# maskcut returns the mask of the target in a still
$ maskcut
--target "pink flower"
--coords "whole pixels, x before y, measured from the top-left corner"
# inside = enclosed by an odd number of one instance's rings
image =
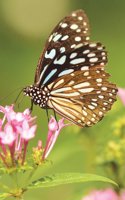
[[[7,160],[7,153],[11,152],[10,153],[12,162],[11,165],[13,166],[17,164],[17,161],[23,165],[25,161],[26,153],[28,144],[30,139],[34,138],[36,130],[36,125],[34,125],[34,124],[36,117],[32,118],[29,110],[27,108],[23,113],[19,112],[16,113],[14,110],[14,106],[12,105],[10,106],[4,106],[6,107],[0,106],[0,112],[2,112],[4,114],[3,119],[0,119],[0,144],[2,151],[1,153],[0,151],[0,156],[6,166],[8,167]],[[10,160],[9,162],[9,167],[10,165]]]
[[[125,200],[125,190],[124,190],[122,191],[121,192],[121,196],[120,194],[121,199],[118,200]]]
[[[109,188],[110,189],[100,190],[96,190],[92,192],[87,196],[83,197],[82,200],[119,200],[119,196],[117,194],[114,190]]]
[[[125,107],[125,89],[121,88],[118,88],[118,95],[122,102]]]
[[[46,159],[53,148],[58,137],[62,128],[68,125],[69,124],[64,124],[64,118],[63,118],[57,122],[54,117],[51,117],[51,118],[48,125],[49,131],[48,129],[48,134],[46,143],[43,154],[42,158],[43,160]]]
[[[29,109],[27,109],[23,112],[15,112],[14,110],[14,106],[12,105],[10,106],[0,106],[0,112],[4,114],[3,119],[0,119],[0,146],[1,148],[0,157],[3,161],[3,162],[6,166],[7,167],[13,167],[18,165],[23,165],[26,159],[27,147],[30,140],[35,137],[36,130],[37,126],[36,127],[35,121],[36,117],[31,117],[31,115]],[[42,144],[42,140],[38,140],[38,146],[32,150],[37,153],[33,155],[33,156],[34,162],[36,158],[36,163],[42,163],[42,161],[46,159],[53,148],[62,128],[68,125],[69,124],[64,124],[64,119],[59,120],[59,122],[56,121],[54,117],[51,117],[51,118],[48,125],[48,132],[46,144],[44,149]],[[10,155],[11,157],[11,163],[10,160]]]
[[[20,137],[26,141],[28,141],[36,136],[35,135],[35,134],[37,126],[35,125],[34,125],[30,127],[30,126],[27,120],[25,120],[24,122],[23,120],[22,127],[20,129],[19,134],[20,132]]]
[[[4,126],[4,130],[2,131],[0,131],[0,134],[1,144],[7,145],[6,144],[9,146],[12,146],[13,143],[16,139],[16,135],[13,130],[13,127],[8,123]]]

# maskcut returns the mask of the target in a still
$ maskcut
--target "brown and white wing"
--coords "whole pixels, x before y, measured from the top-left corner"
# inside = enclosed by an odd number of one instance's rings
[[[106,112],[110,110],[112,105],[116,100],[116,96],[117,90],[116,86],[108,81],[109,74],[104,71],[102,66],[98,65],[93,67],[89,68],[89,70],[85,67],[80,71],[75,71],[67,76],[65,75],[49,85],[48,84],[48,89],[51,90],[50,95],[50,99],[48,102],[48,106],[55,110],[56,112],[73,123],[83,127],[86,126],[91,126],[95,124],[102,119]]]

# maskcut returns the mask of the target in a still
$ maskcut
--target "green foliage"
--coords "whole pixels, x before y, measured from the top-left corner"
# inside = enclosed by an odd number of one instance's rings
[[[115,182],[105,177],[96,175],[95,174],[91,174],[75,173],[62,173],[60,174],[48,175],[41,178],[37,180],[32,182],[32,184],[28,186],[28,189],[40,188],[45,187],[51,187],[60,185],[64,184],[75,183],[85,182],[98,181],[110,183],[116,185],[114,186],[118,186]]]

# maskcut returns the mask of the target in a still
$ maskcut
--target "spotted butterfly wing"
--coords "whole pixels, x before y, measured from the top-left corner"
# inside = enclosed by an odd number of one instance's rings
[[[39,85],[43,87],[45,85],[55,80],[58,76],[59,72],[60,72],[65,69],[69,69],[70,67],[68,61],[68,54],[69,54],[75,49],[86,44],[89,39],[89,26],[88,19],[86,15],[83,10],[79,10],[77,11],[72,13],[59,22],[50,35],[49,38],[46,43],[45,48],[39,60],[35,76],[35,85],[39,86]],[[67,65],[66,66],[65,61],[67,61]]]
[[[110,111],[112,105],[116,99],[116,95],[117,91],[116,86],[108,81],[109,74],[104,71],[105,64],[107,63],[107,54],[104,47],[101,43],[89,42],[89,29],[88,20],[86,14],[81,10],[77,11],[73,12],[68,16],[63,19],[55,28],[49,37],[44,50],[37,66],[34,85],[25,89],[25,93],[32,98],[32,100],[35,104],[39,104],[40,108],[50,108],[55,110],[59,114],[75,124],[82,126],[91,126],[99,121],[104,115],[109,109]]]

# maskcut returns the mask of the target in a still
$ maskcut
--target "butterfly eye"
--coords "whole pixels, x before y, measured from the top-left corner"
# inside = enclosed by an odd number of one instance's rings
[[[24,93],[32,98],[35,104],[37,104],[42,108],[51,108],[59,114],[75,124],[83,127],[86,126],[91,126],[101,120],[107,111],[111,109],[112,104],[115,102],[117,90],[116,85],[109,82],[108,79],[110,75],[105,72],[105,66],[107,62],[107,53],[104,46],[98,42],[90,42],[89,27],[88,17],[83,10],[78,10],[73,12],[68,16],[59,22],[50,35],[47,41],[43,52],[39,60],[38,65],[36,71],[34,85],[30,87],[26,87],[24,90]]]

